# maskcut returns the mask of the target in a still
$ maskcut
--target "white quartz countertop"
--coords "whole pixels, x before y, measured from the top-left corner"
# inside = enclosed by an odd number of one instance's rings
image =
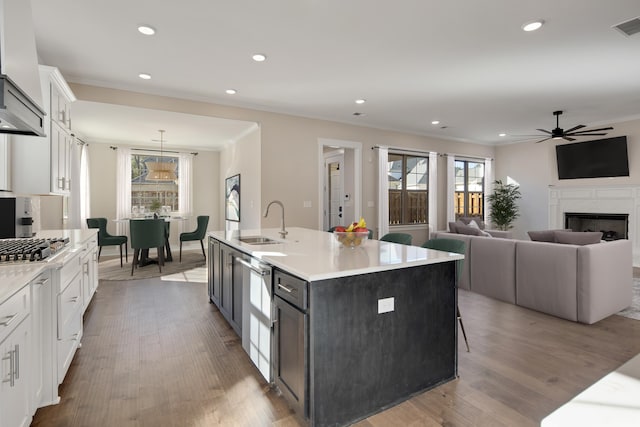
[[[464,259],[463,255],[374,240],[367,240],[361,246],[353,248],[342,247],[332,233],[302,228],[287,228],[288,234],[285,239],[281,238],[277,229],[242,230],[209,232],[208,235],[238,250],[308,281],[315,281],[333,278],[391,270],[444,262],[453,260]],[[268,237],[279,242],[274,244],[247,244],[238,239],[252,236]]]
[[[0,263],[0,305],[27,284],[45,269],[50,268],[57,268],[61,266],[70,259],[74,257],[82,248],[83,244],[89,239],[97,235],[97,230],[93,229],[84,230],[80,229],[74,229],[70,230],[44,230],[36,233],[36,238],[69,238],[69,242],[64,249],[47,258],[41,262]]]

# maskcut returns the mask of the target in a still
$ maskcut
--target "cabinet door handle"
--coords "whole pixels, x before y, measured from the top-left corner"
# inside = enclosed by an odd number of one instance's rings
[[[278,288],[283,290],[288,293],[292,293],[294,289],[286,286],[280,283],[278,283]]]
[[[70,297],[69,302],[74,303],[78,301],[79,297],[80,296],[75,296],[71,298]]]
[[[20,375],[20,358],[19,353],[20,349],[18,344],[15,345],[15,350],[13,351],[14,357],[14,379],[19,379]]]
[[[49,278],[44,278],[46,279],[41,279],[33,283],[35,284],[33,285],[42,286],[49,282]]]
[[[9,382],[10,383],[10,387],[14,387],[15,382],[14,375],[14,353],[13,351],[9,351],[6,356],[1,359],[4,361],[9,359],[10,367],[8,378],[9,379],[3,379],[2,382],[5,383]]]
[[[3,321],[0,322],[0,326],[8,327],[13,321],[17,317],[18,313],[14,313],[16,314],[10,315],[5,317]]]

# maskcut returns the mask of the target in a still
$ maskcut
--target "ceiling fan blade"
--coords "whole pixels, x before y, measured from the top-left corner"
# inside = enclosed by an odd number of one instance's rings
[[[551,139],[550,136],[549,138],[545,138],[541,140],[534,142],[536,143],[540,143],[545,141]]]
[[[574,141],[577,139],[573,138],[572,138],[568,136],[565,135],[561,138],[568,141]]]
[[[552,133],[552,132],[542,129],[535,129],[537,130],[544,133],[551,135]]]
[[[605,127],[607,128],[590,129],[582,130],[584,131],[572,132],[575,134],[579,134],[587,132],[596,132],[609,130],[613,130],[613,128],[611,127]]]
[[[578,125],[574,127],[565,131],[565,134],[570,134],[568,133],[573,132],[577,130],[585,127],[585,125]]]
[[[579,134],[570,134],[567,136],[578,136],[576,137],[585,136],[601,136],[608,135],[605,133],[581,133]]]

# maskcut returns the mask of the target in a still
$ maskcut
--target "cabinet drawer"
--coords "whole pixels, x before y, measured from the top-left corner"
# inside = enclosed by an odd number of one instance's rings
[[[16,326],[20,324],[23,319],[30,313],[30,286],[25,286],[12,296],[0,306],[0,342],[2,342]]]
[[[78,273],[71,281],[62,293],[58,295],[58,319],[57,323],[58,327],[58,339],[62,339],[66,336],[65,331],[70,318],[75,314],[83,304],[82,297],[82,276]]]
[[[307,282],[301,279],[278,270],[275,271],[274,278],[274,288],[275,294],[299,308],[306,310],[308,306],[307,295]]]
[[[82,338],[82,310],[76,310],[68,321],[65,327],[65,337],[57,340],[57,360],[58,364],[57,369],[57,376],[58,384],[62,383],[77,349],[81,338]]]
[[[70,260],[66,262],[60,271],[59,279],[59,288],[58,293],[64,292],[65,289],[73,278],[80,272],[81,266],[81,260],[80,256],[75,256]]]

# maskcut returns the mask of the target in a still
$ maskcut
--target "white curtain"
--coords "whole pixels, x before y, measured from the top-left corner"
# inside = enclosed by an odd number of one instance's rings
[[[117,151],[117,171],[116,175],[117,185],[116,216],[118,218],[128,218],[131,214],[131,149],[124,147],[119,147]],[[117,235],[123,235],[128,234],[127,229],[128,221],[117,222]]]
[[[378,239],[389,232],[389,218],[388,195],[388,147],[379,147],[378,150]]]
[[[189,220],[179,222],[179,232],[190,231],[195,227],[195,222],[191,217],[193,213],[192,193],[193,169],[192,165],[193,161],[193,155],[186,153],[181,153],[179,156],[179,199],[178,201],[180,214],[185,217],[189,218]]]
[[[485,163],[484,161],[485,168],[484,187],[484,220],[487,225],[490,221],[490,204],[488,199],[490,195],[493,191],[494,173],[493,166],[493,159],[489,158],[485,158]]]
[[[455,160],[455,155],[451,154],[447,154],[447,222],[455,222]]]
[[[429,172],[428,197],[428,207],[429,229],[429,234],[433,230],[437,230],[438,218],[437,194],[438,188],[437,182],[438,166],[438,153],[434,152],[429,152],[429,167],[428,174]]]
[[[81,148],[80,161],[80,210],[80,216],[81,228],[85,229],[87,228],[86,219],[91,217],[90,206],[90,173],[88,150],[88,145],[84,144]]]

